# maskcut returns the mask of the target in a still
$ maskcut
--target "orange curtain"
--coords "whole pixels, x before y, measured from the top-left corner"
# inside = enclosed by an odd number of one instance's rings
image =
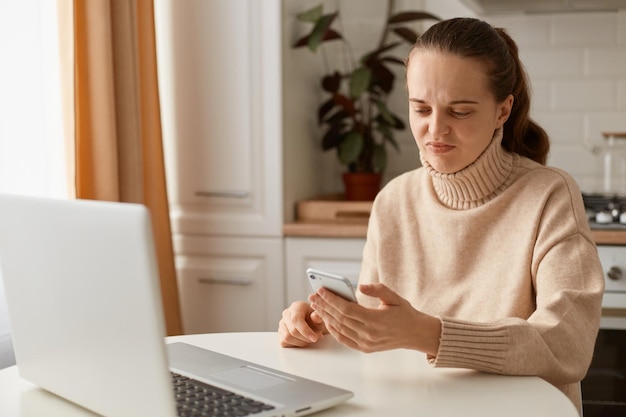
[[[183,334],[174,261],[166,188],[157,79],[153,0],[73,0],[74,42],[74,115],[75,185],[77,198],[140,203],[145,204],[151,212],[158,261],[167,335]]]

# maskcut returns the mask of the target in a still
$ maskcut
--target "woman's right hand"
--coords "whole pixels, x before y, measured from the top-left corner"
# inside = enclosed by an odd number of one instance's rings
[[[284,310],[279,325],[278,333],[282,347],[306,347],[318,341],[321,336],[327,332],[325,324],[318,314],[311,308],[309,304],[303,301],[298,301],[291,304],[288,308]]]

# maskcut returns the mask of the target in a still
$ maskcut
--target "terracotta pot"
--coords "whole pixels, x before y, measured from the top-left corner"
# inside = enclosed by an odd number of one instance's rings
[[[382,176],[380,173],[353,173],[347,172],[343,174],[343,179],[345,190],[345,194],[346,200],[353,201],[373,201],[380,189]]]

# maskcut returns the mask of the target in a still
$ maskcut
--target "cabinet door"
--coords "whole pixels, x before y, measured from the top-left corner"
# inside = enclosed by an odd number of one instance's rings
[[[174,242],[177,253],[176,260],[184,331],[188,334],[197,333],[243,331],[275,331],[284,306],[284,298],[282,264],[282,238],[221,238],[176,236]]]
[[[280,236],[282,225],[282,144],[280,0],[184,0],[156,0],[155,5],[161,107],[166,169],[173,231],[177,233]]]
[[[305,272],[309,267],[338,274],[349,278],[355,286],[358,280],[361,265],[362,253],[365,239],[351,238],[300,238],[290,237],[285,239],[286,280],[287,305],[299,300],[306,300],[311,291]]]

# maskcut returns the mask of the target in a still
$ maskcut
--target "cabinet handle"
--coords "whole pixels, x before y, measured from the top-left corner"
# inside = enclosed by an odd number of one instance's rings
[[[250,193],[246,191],[196,191],[195,194],[196,196],[205,197],[213,197],[230,198],[234,198],[241,199],[249,197]]]
[[[252,280],[248,278],[236,278],[232,279],[220,278],[208,278],[202,277],[198,279],[198,283],[205,284],[215,284],[228,285],[247,286],[252,284]]]

